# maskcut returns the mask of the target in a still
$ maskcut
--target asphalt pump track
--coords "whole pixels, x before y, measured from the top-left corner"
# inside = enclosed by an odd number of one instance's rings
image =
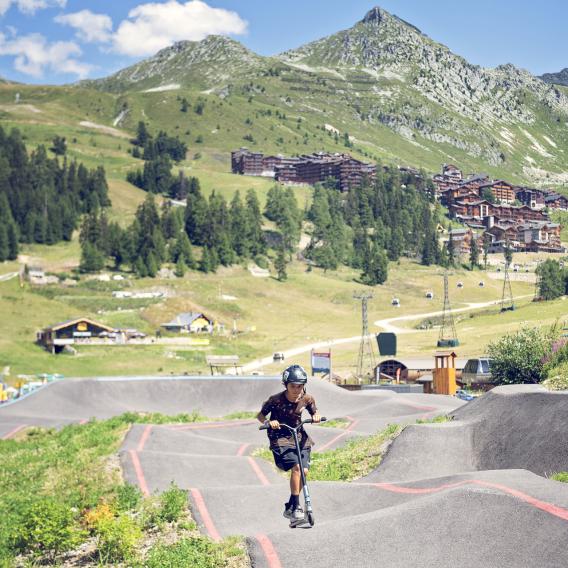
[[[349,425],[344,429],[308,426],[319,451],[334,449],[353,437],[372,434],[394,422],[408,425],[389,447],[381,465],[367,476],[352,483],[310,482],[316,520],[315,526],[290,529],[281,512],[289,493],[288,480],[267,462],[251,455],[257,447],[266,446],[266,435],[254,420],[218,420],[213,422],[167,425],[134,425],[127,434],[119,454],[125,478],[148,494],[165,490],[172,481],[188,491],[192,511],[203,532],[215,540],[231,535],[245,535],[253,566],[274,568],[303,567],[435,567],[566,568],[568,564],[568,485],[546,478],[549,473],[568,470],[568,393],[549,393],[539,386],[500,387],[466,405],[454,397],[374,391],[351,392],[315,379],[308,384],[323,416],[348,419]],[[104,419],[127,411],[173,413],[197,411],[211,417],[244,411],[258,411],[263,400],[281,388],[278,378],[217,378],[190,377],[170,378],[120,377],[55,382],[19,401],[0,408],[0,438],[8,438],[30,425],[58,427],[95,418]],[[415,424],[417,419],[452,414],[452,422]]]

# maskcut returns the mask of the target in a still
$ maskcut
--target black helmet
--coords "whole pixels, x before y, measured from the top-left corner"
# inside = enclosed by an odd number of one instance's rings
[[[285,369],[282,375],[282,381],[285,386],[289,383],[296,384],[301,384],[305,385],[308,381],[308,377],[306,371],[299,365],[292,365]]]

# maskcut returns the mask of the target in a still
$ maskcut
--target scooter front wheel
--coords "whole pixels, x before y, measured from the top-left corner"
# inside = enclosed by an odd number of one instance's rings
[[[314,526],[315,522],[315,518],[313,512],[308,512],[307,517],[308,515],[308,521],[310,525],[310,526]]]

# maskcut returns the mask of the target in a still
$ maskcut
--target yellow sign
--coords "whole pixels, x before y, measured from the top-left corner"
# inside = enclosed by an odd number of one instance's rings
[[[80,331],[87,331],[88,328],[87,323],[83,322],[79,322],[77,325],[77,330]]]

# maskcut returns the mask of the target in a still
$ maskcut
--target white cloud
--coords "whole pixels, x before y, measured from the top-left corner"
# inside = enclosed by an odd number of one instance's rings
[[[141,4],[129,12],[128,19],[122,21],[113,37],[113,49],[117,52],[131,56],[140,56],[151,55],[177,41],[184,40],[200,41],[210,34],[244,34],[247,29],[247,23],[236,12],[211,7],[201,0],[191,0],[181,3],[176,0],[170,0],[164,3],[153,3]]]
[[[57,15],[54,19],[55,22],[75,28],[77,37],[85,42],[94,43],[98,42],[105,43],[111,40],[112,34],[112,20],[107,14],[96,14],[88,10],[83,10],[74,13]]]
[[[0,16],[4,15],[9,10],[12,5],[15,5],[22,12],[28,14],[33,14],[38,10],[53,7],[58,7],[63,8],[66,6],[67,0],[0,0]]]
[[[37,33],[8,40],[5,35],[0,33],[0,56],[15,56],[14,68],[22,73],[41,78],[46,67],[56,73],[76,74],[79,78],[84,78],[93,67],[75,58],[82,54],[80,47],[75,42],[65,42],[61,41],[48,43],[45,37]]]

